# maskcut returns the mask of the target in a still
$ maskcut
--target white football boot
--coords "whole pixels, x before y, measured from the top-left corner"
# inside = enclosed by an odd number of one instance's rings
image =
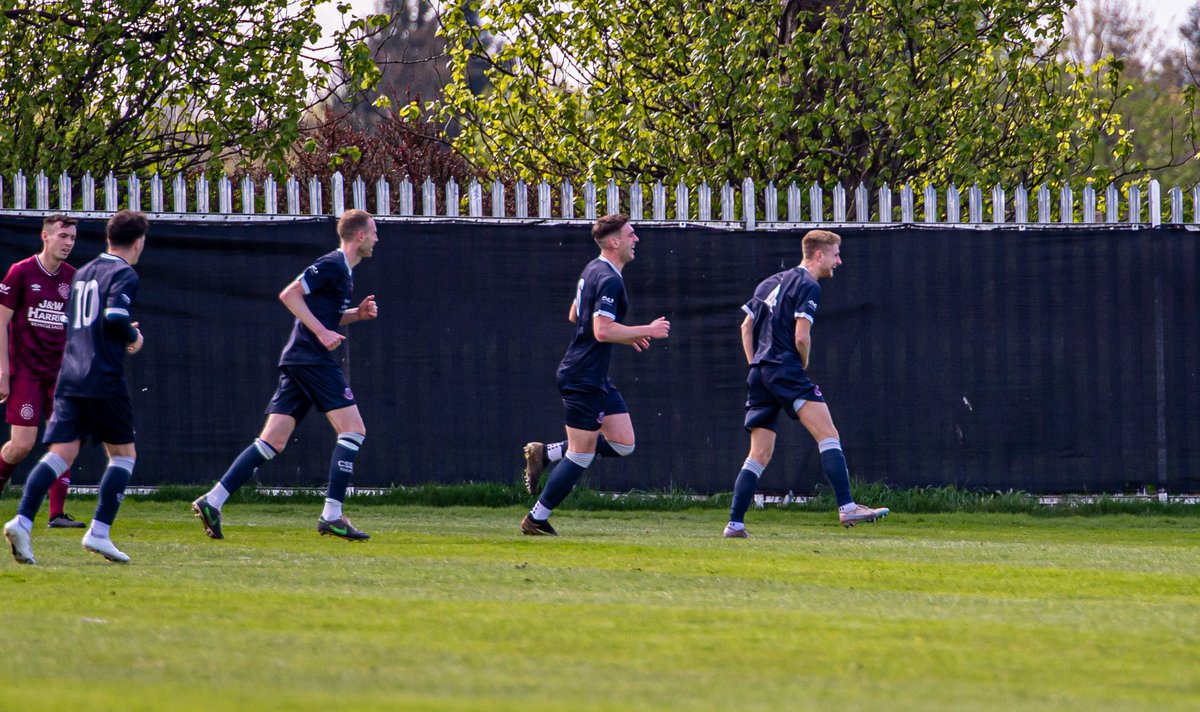
[[[13,518],[3,526],[4,535],[9,543],[14,560],[18,563],[25,564],[35,564],[36,560],[32,551],[30,534],[20,524],[17,518]]]
[[[82,539],[82,547],[86,550],[100,555],[112,562],[121,563],[125,563],[130,561],[130,557],[116,548],[109,538],[103,538],[92,535],[90,528]]]

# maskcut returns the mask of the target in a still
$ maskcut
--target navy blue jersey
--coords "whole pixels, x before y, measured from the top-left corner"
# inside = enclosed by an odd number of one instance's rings
[[[63,360],[56,388],[56,395],[78,397],[101,398],[128,393],[123,368],[126,347],[129,343],[126,333],[106,327],[104,322],[113,317],[131,319],[130,310],[138,297],[139,279],[134,269],[123,258],[105,252],[76,272],[72,286],[67,318],[67,337]]]
[[[795,344],[796,319],[805,318],[812,324],[818,307],[820,296],[820,288],[816,279],[803,267],[797,267],[779,274],[780,279],[762,301],[767,310],[765,324],[762,329],[761,337],[756,343],[756,350],[752,364],[765,363],[781,364],[800,361]]]
[[[311,312],[326,329],[337,331],[343,315],[350,307],[353,282],[351,270],[345,254],[339,249],[322,256],[297,277],[303,288],[305,302]],[[296,318],[289,340],[280,356],[279,365],[338,365],[337,359],[300,320]]]
[[[597,342],[594,335],[593,322],[596,316],[606,316],[619,323],[623,321],[628,309],[628,300],[620,272],[606,259],[599,257],[590,262],[583,271],[577,286],[575,305],[576,322],[571,341],[557,371],[558,381],[587,386],[603,387],[608,381],[608,371],[614,344]]]
[[[751,299],[741,307],[742,311],[752,319],[752,342],[755,353],[762,347],[769,336],[766,326],[769,319],[770,310],[766,303],[767,300],[789,270],[785,270],[772,275],[758,284]]]

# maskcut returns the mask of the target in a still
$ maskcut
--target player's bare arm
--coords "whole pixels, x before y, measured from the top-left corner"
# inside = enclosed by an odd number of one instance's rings
[[[7,307],[0,305],[0,402],[4,402],[9,397],[11,385],[10,380],[11,375],[9,357],[9,328],[14,312]]]
[[[577,309],[577,303],[574,301],[571,302],[568,318],[569,322],[575,325],[577,317],[576,313]]]
[[[340,321],[340,325],[346,325],[360,321],[375,319],[378,315],[378,308],[374,295],[369,295],[353,310],[349,310],[344,313]]]
[[[806,319],[797,317],[795,329],[795,344],[797,351],[800,356],[803,368],[807,369],[809,364],[809,357],[811,346],[811,323]]]
[[[593,334],[598,342],[632,345],[636,343],[644,343],[648,346],[646,339],[664,339],[669,337],[670,323],[665,317],[659,317],[649,324],[640,326],[626,326],[616,322],[610,317],[596,315],[593,320]]]
[[[750,364],[753,360],[754,354],[753,331],[753,319],[748,314],[743,320],[740,327],[741,340],[747,363]]]
[[[304,300],[304,288],[299,280],[290,283],[280,292],[279,299],[291,313],[314,334],[326,349],[332,351],[338,347],[346,337],[340,333],[325,328],[311,311]]]

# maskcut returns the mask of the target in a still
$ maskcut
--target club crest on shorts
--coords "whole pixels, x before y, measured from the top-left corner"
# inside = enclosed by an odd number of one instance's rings
[[[60,283],[57,289],[58,293],[63,300],[67,300],[70,296],[71,288],[69,284],[65,283]]]
[[[344,398],[347,400],[354,400],[353,394],[350,388],[348,386],[344,391]]]
[[[814,385],[814,391],[815,395],[819,397],[823,397],[823,395],[819,387],[819,386]]]
[[[597,423],[602,424],[605,416],[605,412],[600,412],[597,417]]]
[[[24,420],[28,421],[33,419],[34,415],[34,410],[32,404],[27,403],[21,406],[19,413],[20,417]]]

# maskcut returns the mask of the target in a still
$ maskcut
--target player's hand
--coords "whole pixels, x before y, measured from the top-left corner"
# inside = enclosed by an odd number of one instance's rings
[[[128,354],[132,355],[138,353],[141,349],[144,343],[144,338],[138,327],[138,323],[134,321],[131,325],[137,333],[136,340],[128,344],[125,349]]]
[[[323,346],[330,351],[335,350],[345,340],[345,336],[335,331],[325,330],[318,337]]]
[[[374,295],[368,295],[360,304],[357,310],[359,320],[369,320],[378,317],[378,309]]]
[[[660,316],[648,325],[650,332],[648,336],[655,339],[663,339],[668,338],[670,329],[670,322],[664,317]]]
[[[6,401],[10,394],[10,377],[7,373],[0,376],[0,403]]]
[[[650,348],[651,341],[650,337],[642,337],[632,342],[631,345],[637,352],[642,352]]]

